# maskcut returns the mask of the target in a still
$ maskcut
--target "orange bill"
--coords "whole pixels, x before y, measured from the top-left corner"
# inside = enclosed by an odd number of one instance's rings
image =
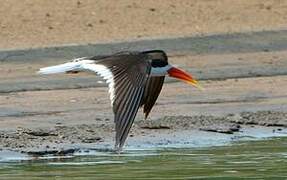
[[[168,72],[169,76],[179,79],[200,89],[203,90],[203,88],[199,85],[198,81],[197,81],[189,74],[177,68],[173,67],[172,68],[168,70]]]

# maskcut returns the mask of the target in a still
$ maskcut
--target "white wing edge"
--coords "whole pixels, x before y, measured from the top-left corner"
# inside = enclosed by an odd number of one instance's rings
[[[83,68],[90,71],[95,72],[106,80],[107,85],[108,83],[110,98],[111,102],[111,106],[113,106],[114,98],[115,98],[114,81],[114,77],[111,71],[105,66],[100,64],[95,64],[95,63],[93,64],[83,64],[82,67]]]
[[[91,71],[96,73],[105,79],[108,84],[110,97],[111,102],[111,106],[113,104],[115,96],[114,87],[114,80],[112,72],[105,66],[100,64],[96,64],[94,60],[89,60],[84,57],[85,58],[81,58],[73,60],[73,61],[58,65],[41,68],[38,72],[38,74],[42,74],[44,75],[49,74],[64,73],[68,71]]]

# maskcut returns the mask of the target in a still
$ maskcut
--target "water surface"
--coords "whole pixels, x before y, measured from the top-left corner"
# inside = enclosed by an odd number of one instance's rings
[[[59,157],[49,157],[31,160],[3,162],[0,165],[0,179],[128,179],[126,178],[135,179],[234,179],[238,178],[245,179],[287,179],[287,137],[274,138],[256,141],[242,141],[223,146],[198,148],[173,148],[153,150],[143,150],[139,149],[129,150],[124,153],[119,155],[111,152],[94,152],[86,153],[80,152],[73,156]]]

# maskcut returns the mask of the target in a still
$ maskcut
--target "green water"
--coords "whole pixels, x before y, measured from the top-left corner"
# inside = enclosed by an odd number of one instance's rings
[[[268,140],[237,142],[227,146],[203,148],[175,149],[147,150],[130,150],[124,154],[118,155],[108,152],[94,152],[93,155],[80,155],[63,158],[56,158],[4,163],[0,164],[0,179],[238,179],[287,179],[287,138],[273,138]]]

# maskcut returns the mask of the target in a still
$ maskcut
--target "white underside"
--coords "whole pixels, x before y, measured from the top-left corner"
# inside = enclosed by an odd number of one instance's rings
[[[99,75],[104,79],[105,79],[107,84],[108,84],[110,97],[111,102],[111,106],[113,104],[115,96],[114,89],[114,80],[112,72],[106,67],[104,65],[96,64],[83,64],[82,66],[84,70],[88,70],[94,72],[95,72]]]
[[[95,61],[91,60],[88,60],[84,58],[79,58],[67,63],[61,64],[59,65],[42,68],[37,72],[40,74],[49,74],[64,73],[70,71],[88,71],[95,72],[106,80],[106,83],[108,83],[110,96],[111,104],[113,104],[115,95],[114,92],[114,81],[112,72],[106,67],[105,66],[100,64],[96,64]]]

